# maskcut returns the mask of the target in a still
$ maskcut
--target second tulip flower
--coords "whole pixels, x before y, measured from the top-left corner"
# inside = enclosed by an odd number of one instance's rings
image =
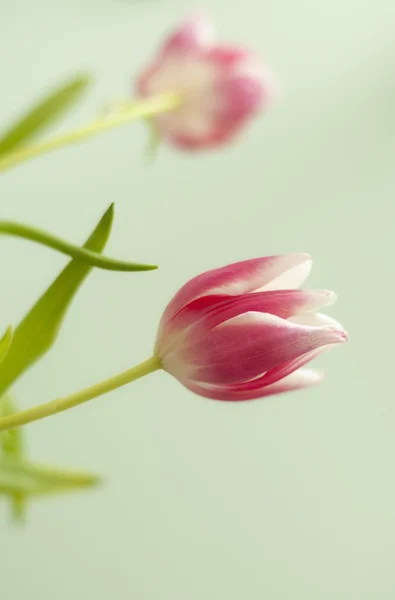
[[[203,149],[224,144],[231,140],[253,115],[269,106],[275,93],[272,78],[264,64],[254,53],[238,47],[216,43],[212,23],[202,16],[197,16],[185,22],[164,42],[152,63],[142,74],[138,80],[137,90],[140,97],[149,97],[167,93],[174,93],[180,96],[181,104],[179,108],[154,118],[159,134],[177,146],[189,150]]]

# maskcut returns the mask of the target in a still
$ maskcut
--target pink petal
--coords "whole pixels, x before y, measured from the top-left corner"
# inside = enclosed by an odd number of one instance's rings
[[[259,81],[269,95],[274,98],[278,95],[278,85],[273,74],[269,70],[266,64],[263,63],[261,58],[253,52],[239,48],[222,46],[211,49],[207,54],[207,59],[213,64],[215,64],[224,77],[238,76],[245,77]]]
[[[343,330],[332,326],[316,327],[300,326],[269,314],[246,313],[222,324],[213,330],[190,348],[183,348],[181,351],[184,362],[196,366],[192,378],[197,381],[202,381],[215,384],[232,384],[253,379],[272,369],[299,357],[322,346],[343,342],[346,338]]]
[[[192,279],[179,290],[168,305],[162,318],[162,323],[166,323],[187,304],[200,297],[207,295],[216,295],[220,294],[237,295],[253,292],[263,287],[268,290],[272,281],[289,272],[291,281],[300,285],[306,276],[307,271],[311,268],[311,258],[306,254],[288,254],[252,259],[239,262],[220,268],[208,271]],[[288,285],[288,289],[294,287]]]
[[[195,344],[212,329],[220,324],[246,312],[258,312],[269,313],[286,319],[298,313],[315,310],[331,304],[336,301],[336,296],[333,292],[325,290],[280,290],[276,291],[261,292],[236,296],[222,295],[214,295],[204,296],[191,302],[184,307],[169,321],[159,329],[155,349],[156,354],[163,358],[167,352],[171,351],[173,346],[180,344],[179,336],[173,334],[183,331],[183,340],[188,339],[188,344]]]
[[[182,308],[161,330],[185,329],[191,325],[199,323],[199,330],[203,335],[221,323],[246,312],[264,312],[286,319],[300,313],[311,311],[328,306],[336,301],[336,294],[328,290],[276,290],[267,292],[258,292],[250,294],[244,294],[237,296],[230,296],[226,294],[219,294],[201,297],[194,300]]]
[[[245,50],[236,47],[230,46],[218,46],[211,49],[207,54],[207,59],[211,62],[215,64],[222,70],[234,70],[234,68],[244,60],[248,59],[252,55]]]
[[[241,125],[246,118],[251,116],[262,108],[266,108],[277,95],[274,78],[256,55],[247,51],[235,48],[218,47],[211,50],[208,54],[208,60],[218,67],[220,75],[217,87],[217,92],[223,99],[221,109],[219,126]]]
[[[162,52],[164,56],[176,54],[200,53],[207,50],[214,44],[214,28],[212,22],[205,16],[201,14],[197,14],[182,24],[180,28],[176,31],[167,39],[162,48]]]
[[[201,297],[191,302],[180,310],[176,315],[166,322],[163,317],[160,324],[155,345],[155,354],[162,358],[171,350],[172,346],[180,344],[180,335],[184,334],[183,339],[187,337],[187,331],[191,325],[195,325],[198,323],[215,308],[233,301],[234,297],[226,295],[211,295]]]
[[[136,84],[136,88],[138,95],[145,96],[150,96],[150,83],[152,79],[156,72],[160,69],[160,64],[155,63],[145,70],[137,79]]]
[[[243,389],[239,386],[236,390],[234,386],[222,386],[206,385],[195,382],[182,382],[185,386],[193,392],[201,396],[212,399],[222,401],[244,401],[261,398],[267,396],[300,389],[315,385],[321,382],[323,378],[323,374],[317,371],[306,369],[299,369],[281,380],[271,385],[265,385],[251,389]]]
[[[176,146],[182,150],[197,151],[201,150],[201,151],[220,146],[231,140],[237,132],[234,129],[230,130],[227,126],[220,129],[216,127],[206,134],[202,135],[198,137],[190,134],[178,134],[170,136],[169,137]]]
[[[228,127],[235,124],[241,125],[245,119],[252,117],[255,113],[263,107],[264,101],[269,95],[266,96],[263,86],[260,80],[241,75],[237,75],[221,83],[220,88],[220,93],[224,100],[224,105],[220,115],[221,122],[221,126]]]
[[[169,321],[159,328],[155,348],[155,352],[162,357],[171,350],[173,345],[179,345],[180,341],[174,334],[183,330],[184,334],[183,339],[188,338],[188,344],[195,344],[212,329],[220,324],[246,312],[258,312],[269,313],[287,319],[298,313],[315,310],[331,304],[336,301],[336,296],[333,292],[325,290],[277,290],[279,291],[260,292],[236,296],[222,295],[214,295],[204,296],[192,301],[183,308]]]
[[[299,356],[271,369],[259,377],[248,381],[233,385],[234,390],[241,388],[245,391],[256,389],[258,387],[269,386],[274,384],[298,370],[306,364],[334,345],[336,344],[327,344]]]
[[[268,313],[286,319],[294,316],[296,320],[299,314],[316,310],[336,302],[336,296],[333,292],[326,290],[276,290],[265,292],[258,292],[234,297],[224,296],[206,296],[205,299],[217,298],[216,303],[203,313],[199,313],[202,319],[201,328],[205,331],[209,331],[220,324],[244,313],[251,312],[257,312]],[[194,305],[199,301],[193,301],[178,313],[174,320],[178,324],[179,319],[186,319],[182,322],[187,324],[187,314],[191,321],[194,310]],[[206,306],[210,305],[206,301]]]

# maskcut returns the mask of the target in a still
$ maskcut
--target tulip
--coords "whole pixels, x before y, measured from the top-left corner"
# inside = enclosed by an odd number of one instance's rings
[[[324,290],[298,290],[311,269],[311,257],[302,253],[248,260],[210,271],[198,276],[182,287],[169,304],[162,317],[155,347],[155,355],[159,358],[162,368],[179,380],[188,389],[202,396],[218,400],[233,401],[247,400],[306,387],[320,381],[323,374],[302,367],[328,347],[347,341],[347,336],[341,325],[331,318],[315,311],[336,301],[335,293]]]
[[[215,43],[211,21],[198,14],[183,23],[162,45],[151,63],[137,79],[137,98],[132,101],[112,103],[98,118],[83,126],[38,143],[13,149],[0,158],[0,173],[45,154],[105,132],[124,124],[143,119],[151,126],[151,136],[150,153],[155,150],[161,138],[184,150],[194,150],[220,146],[230,142],[255,114],[268,108],[277,93],[274,80],[268,69],[254,53],[238,47]],[[63,88],[58,93],[65,94]]]
[[[139,96],[144,98],[155,97],[168,93],[179,95],[182,104],[170,112],[153,116],[159,135],[182,149],[194,150],[223,145],[232,139],[253,115],[269,106],[274,95],[274,87],[271,75],[255,54],[243,49],[227,45],[215,44],[212,23],[202,16],[197,16],[185,22],[164,42],[152,63],[140,76],[137,83],[137,91]]]
[[[248,400],[306,387],[321,381],[322,373],[302,367],[327,348],[347,341],[347,335],[342,326],[333,319],[316,311],[336,301],[334,292],[324,290],[298,290],[311,270],[311,258],[305,254],[291,254],[246,260],[204,273],[191,280],[179,290],[167,306],[160,322],[153,355],[138,365],[76,393],[50,401],[0,419],[0,432],[42,419],[77,406],[161,369],[168,372],[194,393],[212,399],[228,401]]]

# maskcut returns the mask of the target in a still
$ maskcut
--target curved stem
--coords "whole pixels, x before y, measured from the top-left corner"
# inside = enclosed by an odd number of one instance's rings
[[[164,94],[159,96],[140,100],[130,104],[128,109],[123,110],[107,117],[102,117],[83,127],[35,145],[29,146],[18,151],[7,155],[0,159],[0,172],[7,170],[21,163],[39,156],[61,147],[75,143],[112,129],[125,123],[144,118],[150,117],[174,110],[180,106],[181,100],[180,96],[175,94]]]
[[[149,359],[132,368],[104,381],[84,389],[71,395],[48,402],[26,410],[18,412],[0,419],[0,431],[24,425],[50,416],[65,411],[118,388],[161,368],[161,364],[158,357],[154,356]]]
[[[101,255],[85,248],[73,245],[51,234],[34,227],[9,221],[0,221],[0,234],[4,234],[29,240],[40,244],[79,260],[92,266],[107,270],[118,271],[143,271],[156,269],[157,265],[148,265],[115,260]]]

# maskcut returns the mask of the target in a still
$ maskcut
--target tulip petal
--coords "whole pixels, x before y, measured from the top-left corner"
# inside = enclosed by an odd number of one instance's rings
[[[155,352],[158,356],[162,357],[171,350],[172,345],[176,342],[179,346],[180,335],[186,340],[187,334],[187,330],[190,326],[199,324],[204,317],[214,309],[224,304],[229,304],[235,298],[227,295],[211,295],[201,297],[191,302],[180,310],[176,315],[166,322],[162,319],[159,327],[155,345]]]
[[[305,314],[296,314],[289,319],[294,323],[301,325],[314,326],[325,326],[325,325],[337,327],[342,328],[339,322],[333,318],[325,314],[319,313],[309,313]]]
[[[276,291],[260,292],[233,297],[227,296],[208,296],[204,299],[217,298],[217,303],[209,310],[199,312],[202,320],[198,325],[200,329],[206,332],[226,321],[247,312],[259,312],[271,314],[286,319],[292,318],[292,322],[299,324],[316,325],[316,323],[301,322],[297,321],[299,314],[307,312],[310,317],[310,312],[332,304],[336,301],[336,296],[333,292],[326,290],[274,290]],[[193,313],[188,318],[193,321],[194,306],[195,302],[200,304],[200,299],[189,304],[174,317],[174,323],[183,318],[186,325],[187,313]],[[340,327],[335,321],[333,324]],[[299,317],[303,319],[304,313]],[[323,325],[331,323],[319,323]]]
[[[166,325],[166,331],[184,329],[193,324],[198,326],[197,336],[209,331],[223,322],[247,312],[256,312],[269,313],[280,317],[284,319],[288,319],[301,313],[313,311],[333,304],[336,300],[336,294],[328,290],[274,290],[276,291],[260,292],[235,296],[217,294],[200,297],[183,307]],[[306,322],[300,324],[311,324]]]
[[[228,80],[225,80],[220,87],[220,93],[224,100],[224,108],[218,116],[222,127],[229,129],[229,124],[237,120],[242,126],[244,119],[252,117],[261,108],[266,95],[264,90],[260,81],[247,76],[237,75]]]
[[[307,278],[310,273],[312,265],[312,260],[306,260],[281,273],[276,277],[272,279],[266,284],[265,284],[255,291],[266,291],[299,288]]]
[[[215,39],[213,23],[203,14],[195,14],[183,23],[180,28],[167,38],[162,48],[162,52],[164,56],[173,55],[177,53],[183,55],[193,52],[200,52],[208,50],[213,44]]]
[[[263,289],[273,289],[270,285],[272,281],[277,280],[288,272],[289,278],[299,286],[303,281],[311,267],[311,259],[309,255],[300,253],[265,257],[238,262],[224,267],[208,271],[192,279],[179,290],[167,307],[162,318],[162,323],[166,323],[180,311],[187,304],[200,297],[208,295],[235,295],[251,293]],[[296,286],[290,285],[284,289],[289,289]]]
[[[288,361],[266,372],[259,377],[248,381],[233,385],[233,389],[242,388],[246,391],[255,389],[256,387],[271,386],[296,371],[328,349],[337,344],[327,344]]]
[[[199,131],[199,136],[197,137],[191,134],[182,133],[173,135],[172,140],[180,149],[194,151],[204,150],[222,145],[231,140],[237,132],[236,128],[231,129],[226,127],[221,127],[217,126],[214,130],[212,123],[210,132],[207,126],[207,132]]]
[[[251,53],[239,48],[232,46],[217,46],[210,50],[207,55],[208,60],[222,70],[232,70],[241,63],[250,59]]]
[[[244,389],[239,386],[225,386],[205,385],[194,381],[182,382],[187,388],[196,394],[208,398],[221,401],[246,401],[260,398],[289,391],[293,391],[315,385],[321,382],[323,378],[323,373],[309,369],[299,369],[279,381],[270,385],[263,385]]]
[[[163,357],[165,353],[170,351],[173,345],[179,343],[180,334],[190,344],[196,344],[201,337],[218,325],[241,314],[252,311],[272,314],[282,318],[287,319],[299,313],[316,310],[336,302],[336,296],[333,292],[326,290],[277,290],[236,296],[222,295],[214,295],[204,296],[189,303],[182,309],[167,323],[159,328],[155,349],[156,353]]]
[[[242,49],[231,47],[216,47],[211,50],[207,57],[210,63],[215,65],[222,75],[218,81],[216,94],[223,98],[221,109],[217,116],[219,127],[229,128],[229,123],[238,122],[242,125],[244,119],[251,116],[259,110],[267,107],[276,95],[275,90],[274,79],[263,65],[260,59],[252,53]],[[266,87],[265,82],[273,79],[272,85]]]
[[[320,347],[345,341],[346,337],[342,329],[334,326],[313,327],[298,325],[270,314],[251,312],[234,318],[218,326],[192,346],[182,348],[184,362],[195,367],[192,378],[197,381],[203,381],[214,384],[232,384],[253,379],[272,369],[297,358]]]

